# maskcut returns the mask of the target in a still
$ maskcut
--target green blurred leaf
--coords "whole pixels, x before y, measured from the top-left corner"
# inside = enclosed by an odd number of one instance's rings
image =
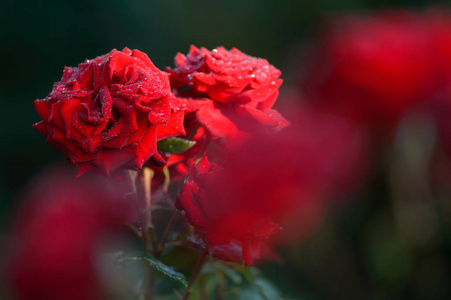
[[[143,262],[154,267],[155,267],[155,269],[167,276],[177,281],[186,287],[188,286],[188,283],[185,277],[182,273],[176,271],[171,267],[164,264],[160,261],[148,255],[140,255],[136,256],[135,255],[131,256],[127,256],[122,259],[122,261],[126,262],[128,261]]]
[[[157,147],[158,151],[163,152],[167,152],[173,154],[179,154],[184,152],[188,150],[195,145],[196,142],[183,139],[181,138],[173,137],[158,142]]]
[[[235,269],[236,270],[253,286],[261,297],[262,298],[266,300],[270,300],[272,298],[268,298],[265,294],[263,290],[257,283],[254,279],[254,278],[251,272],[251,268],[249,267],[244,266],[240,265],[234,265]]]
[[[220,265],[219,265],[218,269],[223,272],[226,276],[228,278],[234,283],[237,284],[241,284],[242,282],[242,276],[234,269],[229,267],[222,264]]]
[[[243,290],[240,295],[239,299],[254,299],[273,300],[284,299],[280,294],[279,290],[269,281],[262,277],[261,273],[258,269],[251,267],[242,266],[242,265],[233,264],[235,270],[241,274],[251,285],[251,287]]]
[[[213,261],[215,262],[211,262],[203,267],[202,272],[202,273],[206,274],[208,273],[215,274],[219,272],[223,274],[235,284],[238,285],[242,283],[243,279],[243,277],[231,264],[222,262],[223,261]]]

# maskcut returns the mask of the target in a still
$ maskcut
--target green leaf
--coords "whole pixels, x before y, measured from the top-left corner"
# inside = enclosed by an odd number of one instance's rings
[[[256,290],[261,297],[262,298],[266,300],[268,300],[272,298],[268,298],[261,286],[255,281],[252,273],[251,272],[251,267],[241,266],[237,269]]]
[[[268,299],[283,299],[280,294],[280,291],[275,287],[273,283],[272,283],[266,279],[261,277],[256,277],[254,283],[260,287],[259,293],[261,291],[265,296]]]
[[[188,286],[188,283],[185,277],[182,273],[176,271],[171,267],[164,264],[160,261],[148,255],[144,256],[127,256],[122,259],[122,261],[127,262],[143,262],[154,267],[155,267],[155,269],[167,276],[179,282],[186,287]]]
[[[158,151],[163,152],[167,152],[173,154],[179,154],[184,152],[188,150],[195,145],[195,141],[186,140],[181,138],[173,137],[158,142],[157,147]]]
[[[224,273],[233,283],[238,285],[242,283],[242,277],[238,271],[234,268],[229,265],[231,264],[217,263],[215,266],[217,270],[218,270]]]
[[[239,299],[252,299],[275,300],[284,299],[281,295],[280,291],[269,281],[267,279],[263,278],[261,272],[257,269],[253,267],[248,267],[236,264],[231,264],[237,272],[238,272],[250,283],[251,287],[243,290],[241,295]]]

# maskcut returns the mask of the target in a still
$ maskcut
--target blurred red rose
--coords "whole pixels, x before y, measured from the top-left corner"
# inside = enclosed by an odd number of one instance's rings
[[[124,226],[125,221],[130,221],[132,208],[124,198],[124,188],[99,177],[75,179],[74,175],[61,170],[40,177],[28,193],[15,221],[15,225],[9,245],[10,255],[6,268],[6,279],[17,299],[35,299],[50,300],[71,299],[75,300],[86,299],[106,299],[105,291],[100,279],[96,259],[100,250],[116,236]]]
[[[228,171],[217,166],[209,163],[206,156],[192,169],[187,178],[181,193],[177,199],[176,207],[186,212],[186,220],[201,234],[209,248],[217,246],[223,247],[232,244],[238,245],[242,251],[242,255],[247,266],[252,264],[254,259],[259,258],[259,248],[261,240],[280,231],[280,227],[271,220],[271,215],[264,210],[260,210],[253,198],[246,200],[245,195],[233,194],[237,197],[231,198],[221,193],[229,187]],[[219,183],[225,179],[225,186]]]
[[[245,137],[246,133],[258,130],[263,126],[278,129],[285,127],[288,123],[276,110],[272,109],[279,93],[278,89],[282,83],[280,78],[281,72],[265,60],[249,56],[234,48],[229,51],[222,47],[209,51],[204,48],[198,49],[192,45],[187,57],[179,52],[175,59],[175,69],[167,68],[166,70],[171,73],[171,84],[181,95],[195,99],[202,100],[197,113],[198,122],[204,126],[213,139],[217,139],[223,144],[229,146],[238,144]]]
[[[432,55],[437,58],[437,63],[439,70],[438,74],[443,77],[446,81],[443,83],[447,84],[449,90],[449,82],[451,78],[451,13],[449,10],[441,9],[433,9],[425,12],[425,18],[427,18],[428,25],[430,28],[430,36],[432,40],[434,53]]]
[[[333,210],[347,202],[352,194],[357,192],[365,183],[374,162],[367,131],[358,123],[329,112],[305,106],[293,104],[281,110],[293,120],[291,126],[279,134],[277,139],[264,141],[267,145],[273,141],[274,146],[266,146],[266,161],[270,160],[270,153],[277,153],[278,161],[280,156],[287,157],[283,169],[297,169],[298,190],[302,191],[302,197],[290,200],[279,208],[281,218],[279,223],[285,229],[272,240],[272,244],[291,244],[302,240],[314,231],[323,220],[327,212]],[[259,145],[257,142],[255,145],[249,145],[249,158]],[[285,150],[286,147],[295,149],[291,153]]]
[[[429,13],[433,29],[433,33],[432,37],[434,38],[436,49],[440,64],[441,70],[441,74],[444,79],[444,91],[436,98],[438,99],[434,104],[433,113],[436,120],[440,140],[439,142],[449,157],[451,157],[451,13],[448,11],[435,11],[435,10]],[[437,164],[441,167],[447,168],[448,162],[444,161]],[[446,176],[442,176],[442,181],[447,182],[448,180]],[[446,161],[446,158],[441,159]]]
[[[443,63],[439,57],[448,44],[438,40],[445,38],[447,30],[439,27],[446,23],[439,24],[433,15],[424,15],[401,11],[389,11],[381,13],[352,15],[338,18],[328,25],[324,35],[320,42],[316,57],[304,82],[304,86],[309,98],[322,102],[353,118],[371,125],[389,125],[398,119],[399,115],[421,102],[430,101],[441,81],[439,74]]]
[[[80,174],[89,172],[110,174],[120,168],[140,169],[146,161],[156,153],[156,142],[162,139],[184,133],[183,118],[184,111],[171,106],[171,94],[168,75],[155,67],[146,54],[137,50],[125,48],[122,52],[114,50],[107,54],[85,62],[74,68],[66,67],[61,81],[55,83],[52,92],[44,99],[35,101],[35,107],[42,120],[33,127],[47,136],[47,142],[64,152],[72,163],[76,163]]]
[[[330,203],[326,199],[341,198],[360,185],[368,163],[367,145],[360,129],[341,118],[304,108],[296,113],[297,121],[290,127],[279,133],[258,133],[254,137],[230,153],[220,167],[210,164],[204,159],[190,171],[184,187],[176,202],[176,207],[185,212],[185,220],[195,227],[215,257],[226,260],[237,261],[237,249],[242,250],[241,254],[246,264],[250,264],[260,256],[260,247],[266,243],[268,237],[277,232],[280,224],[284,229],[280,234],[282,238],[278,239],[279,234],[273,237],[286,244],[296,242],[310,232],[321,220],[321,216]]]

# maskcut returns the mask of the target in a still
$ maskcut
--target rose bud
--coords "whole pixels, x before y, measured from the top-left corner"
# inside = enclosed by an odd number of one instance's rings
[[[108,299],[99,268],[98,259],[101,252],[117,242],[125,223],[131,219],[133,210],[129,201],[125,201],[124,196],[125,186],[123,189],[116,181],[114,184],[105,178],[93,177],[74,178],[74,174],[60,170],[49,174],[45,174],[34,182],[18,212],[8,246],[10,254],[7,261],[4,275],[12,293],[19,299],[55,300],[66,299]]]
[[[157,141],[184,133],[183,120],[184,111],[172,106],[170,101],[172,96],[169,83],[169,75],[156,68],[145,53],[125,48],[122,52],[114,50],[107,54],[84,62],[74,68],[66,67],[62,79],[54,84],[52,92],[45,98],[34,102],[36,109],[42,120],[33,127],[48,137],[46,141],[65,153],[70,161],[78,166],[79,175],[87,172],[100,173],[109,175],[121,168],[139,170],[147,160],[157,152]]]

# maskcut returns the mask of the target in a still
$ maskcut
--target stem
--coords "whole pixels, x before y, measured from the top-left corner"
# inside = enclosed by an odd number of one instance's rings
[[[147,286],[145,294],[145,300],[151,300],[153,299],[154,291],[154,286],[156,274],[156,270],[154,267],[150,266],[148,266],[147,271],[147,282],[146,286]]]
[[[143,168],[142,179],[142,184],[144,192],[144,197],[145,203],[144,212],[145,226],[143,229],[151,243],[151,247],[154,254],[158,252],[158,245],[154,227],[152,222],[151,199],[151,188],[152,180],[154,175],[154,171],[150,168]],[[147,270],[147,287],[145,295],[145,300],[151,300],[153,299],[156,271],[154,267],[149,266]]]
[[[153,251],[154,255],[155,255],[160,252],[159,247],[157,240],[157,239],[154,226],[152,225],[151,224],[148,228],[148,232],[151,243],[151,244]]]
[[[151,209],[150,210],[151,204],[151,182],[154,175],[154,171],[150,168],[144,168],[143,171],[143,177],[142,181],[143,185],[145,200],[146,221],[147,226],[152,226]]]
[[[161,247],[163,248],[168,238],[174,224],[177,218],[179,213],[176,211],[175,211],[165,232],[160,243]]]
[[[178,299],[183,300],[183,296],[176,290],[174,290],[174,292]]]
[[[190,279],[186,293],[183,299],[184,300],[188,300],[190,295],[192,291],[192,287],[194,283],[205,260],[207,253],[207,251],[209,250],[205,249],[198,261],[192,274]]]
[[[143,186],[145,198],[146,207],[142,211],[139,201],[136,184],[136,180],[138,173],[130,170],[126,171],[127,176],[132,192],[134,198],[138,216],[141,227],[141,237],[146,253],[150,253],[149,240],[151,241],[153,250],[157,249],[156,248],[156,239],[154,229],[151,223],[151,212],[150,208],[151,200],[151,193],[150,186],[153,175],[153,173],[145,170],[144,168],[143,181]],[[152,300],[154,292],[155,274],[156,271],[154,267],[148,265],[147,270],[147,279],[146,290],[144,294],[144,300]]]
[[[169,170],[167,166],[166,165],[163,169],[163,172],[165,179],[164,178],[163,189],[164,193],[167,194],[169,189],[170,181],[170,174]]]
[[[196,164],[198,160],[199,160],[203,157],[206,151],[206,150],[210,143],[211,142],[207,139],[202,145],[198,151],[196,157],[195,162],[196,160]]]
[[[188,224],[187,223],[188,235],[188,236],[193,237],[195,234],[195,230],[193,226]]]
[[[141,228],[141,235],[140,237],[142,238],[144,247],[146,252],[149,252],[148,241],[148,237],[145,230],[145,226],[146,226],[144,218],[141,209],[137,193],[136,182],[137,175],[138,175],[136,171],[128,170],[127,169],[126,173],[129,184],[131,188],[133,197],[135,202],[135,205]]]

